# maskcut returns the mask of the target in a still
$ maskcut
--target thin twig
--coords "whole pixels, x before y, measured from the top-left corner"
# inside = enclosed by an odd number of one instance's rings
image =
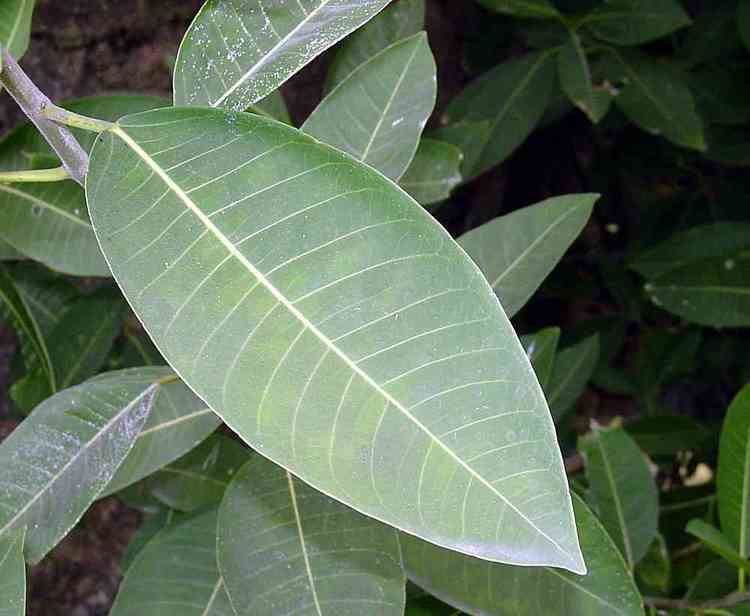
[[[750,601],[750,592],[735,592],[719,599],[701,602],[694,602],[684,599],[673,599],[657,597],[644,597],[644,603],[648,606],[664,609],[696,610],[696,611],[713,609],[730,608],[746,602]]]
[[[29,170],[0,172],[0,183],[17,183],[28,182],[32,183],[57,182],[71,178],[68,172],[64,167],[58,167],[47,169]]]
[[[5,49],[0,47],[0,53],[2,61],[2,70],[0,74],[0,82],[35,126],[56,153],[72,179],[83,186],[88,169],[89,159],[87,154],[72,134],[68,129],[53,122],[42,114],[47,107],[53,106],[48,97],[41,92],[20,67],[13,57]]]

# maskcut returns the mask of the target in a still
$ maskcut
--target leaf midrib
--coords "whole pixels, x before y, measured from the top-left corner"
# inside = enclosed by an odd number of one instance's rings
[[[149,155],[118,123],[109,131],[118,137],[158,175],[175,195],[237,260],[257,279],[260,284],[306,328],[315,336],[353,371],[395,408],[411,421],[417,428],[423,432],[453,460],[493,494],[540,535],[572,562],[576,560],[574,555],[569,553],[554,539],[541,529],[485,478],[481,475],[442,441],[425,425],[351,359],[321,331],[263,275],[192,200],[186,192]]]

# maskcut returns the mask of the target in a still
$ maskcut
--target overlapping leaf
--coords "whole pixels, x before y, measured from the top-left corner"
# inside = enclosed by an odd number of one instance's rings
[[[459,237],[459,243],[476,262],[498,295],[508,317],[515,315],[539,287],[579,234],[588,220],[598,195],[580,194],[554,198],[498,218]]]
[[[227,114],[213,110],[168,109],[126,117],[94,147],[88,184],[88,199],[97,234],[118,281],[160,350],[184,379],[247,442],[315,487],[363,512],[439,544],[495,560],[582,569],[564,472],[546,405],[528,361],[491,289],[474,265],[424,210],[382,175],[291,128],[247,114]],[[524,507],[529,495],[545,494]]]
[[[257,455],[241,469],[224,496],[219,514],[217,546],[219,568],[238,616],[275,616],[280,613],[330,615],[365,613],[384,616],[402,616],[404,612],[404,578],[397,532],[338,503],[309,487],[286,471]]]
[[[26,567],[23,555],[25,528],[21,528],[0,537],[0,616],[26,616]]]
[[[0,222],[0,238],[24,255],[41,262],[53,269],[69,274],[85,276],[109,276],[110,272],[100,252],[89,221],[83,190],[72,181],[49,183],[0,184],[0,208],[3,212]],[[0,170],[18,170],[31,168],[31,157],[38,156],[52,157],[52,151],[30,124],[26,124],[11,132],[0,144]],[[146,110],[166,105],[162,99],[139,96],[92,97],[65,105],[73,111],[112,121],[123,114]],[[89,149],[96,134],[76,130],[75,135],[84,148]]]
[[[156,384],[157,388],[153,395],[152,407],[148,418],[128,455],[106,487],[104,494],[114,493],[153,473],[178,459],[204,440],[220,423],[218,417],[179,380],[173,377],[171,370],[165,367],[129,369],[102,374],[88,382],[103,385],[108,384],[113,388],[125,386],[140,387],[144,391]]]
[[[17,260],[23,259],[23,255],[4,240],[0,239],[0,261]]]
[[[330,91],[353,72],[358,67],[383,50],[393,44],[416,34],[424,28],[425,14],[425,0],[401,0],[393,2],[374,18],[346,38],[341,44],[328,71],[326,86],[326,91]]]
[[[268,95],[317,56],[369,20],[388,4],[389,0],[260,0],[248,3],[237,0],[207,0],[184,37],[176,62],[174,80],[174,102],[180,106],[202,105],[241,111]]]
[[[400,186],[405,190],[417,201],[424,206],[432,205],[448,198],[454,188],[460,184],[461,178],[460,169],[463,157],[461,150],[451,144],[424,137],[420,142],[419,146],[412,162],[400,181]]]
[[[580,37],[576,32],[570,32],[568,43],[559,51],[557,61],[561,87],[573,104],[580,109],[595,123],[600,121],[607,113],[613,99],[610,93],[594,86],[591,68]]]
[[[555,18],[561,15],[550,0],[479,0],[480,4],[492,10],[520,17],[541,18]]]
[[[0,0],[0,46],[7,48],[12,56],[19,59],[25,52],[29,43],[31,22],[35,4],[35,0]]]
[[[575,405],[593,374],[599,358],[600,350],[600,341],[598,335],[593,335],[573,345],[561,350],[556,354],[553,369],[545,391],[550,409],[555,420],[558,421]]]
[[[719,511],[723,533],[728,537],[741,557],[747,559],[750,555],[750,387],[745,387],[735,398],[727,412],[722,429],[720,442],[717,484]]]
[[[534,334],[523,336],[521,339],[522,343],[531,362],[541,386],[546,390],[553,372],[560,334],[560,329],[556,327],[549,327]]]
[[[448,106],[443,121],[448,125],[437,133],[437,138],[453,143],[464,152],[462,173],[467,180],[475,177],[504,160],[524,141],[540,120],[550,99],[555,80],[555,64],[549,51],[543,51],[505,62],[474,81]]]
[[[410,165],[419,144],[422,131],[434,108],[437,92],[436,66],[425,33],[420,33],[388,47],[355,69],[328,94],[303,125],[302,130],[316,138],[350,154],[355,158],[373,167],[394,181],[398,181]]]
[[[717,528],[701,519],[692,519],[685,528],[686,532],[694,536],[700,540],[706,548],[717,554],[730,563],[746,572],[750,572],[750,560],[741,556],[737,550],[736,546],[732,544],[731,540]]]
[[[236,616],[228,597],[216,563],[216,544],[217,510],[213,509],[166,528],[160,532],[143,548],[127,571],[109,616],[142,616],[146,614],[157,616],[179,614],[183,616]]]
[[[3,506],[0,510],[0,536],[26,526],[25,554],[27,562],[36,563],[70,530],[104,488],[132,447],[149,413],[158,385],[154,384],[144,389],[141,384],[122,383],[115,386],[108,382],[91,381],[55,395],[44,402],[0,445],[0,495]]]
[[[619,45],[636,45],[648,42],[666,35],[690,24],[690,19],[678,0],[606,0],[583,20],[589,28],[599,39]]]
[[[643,611],[638,591],[618,550],[599,522],[578,497],[574,495],[573,501],[582,549],[589,571],[584,577],[555,569],[514,567],[489,563],[439,548],[412,537],[400,536],[408,576],[422,587],[453,606],[470,614],[480,614],[490,616],[535,616],[542,614],[553,616],[598,616],[602,615],[641,616]]]
[[[644,455],[632,439],[623,429],[617,428],[607,430],[597,429],[581,441],[581,448],[586,458],[586,474],[589,482],[591,502],[602,523],[617,544],[631,569],[645,555],[657,533],[659,502],[655,483]]]

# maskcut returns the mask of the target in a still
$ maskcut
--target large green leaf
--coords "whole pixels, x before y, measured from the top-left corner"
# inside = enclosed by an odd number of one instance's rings
[[[737,395],[729,407],[723,425],[720,440],[717,485],[719,511],[722,531],[731,541],[741,557],[747,559],[750,555],[750,386],[746,386]]]
[[[358,67],[334,88],[313,112],[302,127],[305,132],[352,155],[356,159],[368,164],[395,181],[399,180],[409,166],[418,147],[422,131],[434,108],[437,92],[436,66],[424,32],[389,46]]]
[[[74,181],[49,183],[0,184],[0,208],[3,212],[0,222],[0,238],[24,255],[41,262],[51,268],[68,274],[86,276],[110,276],[109,269],[101,255],[87,213],[84,192]],[[20,170],[30,168],[30,157],[38,155],[50,156],[53,152],[31,124],[25,124],[9,134],[0,144],[0,170]],[[121,115],[167,105],[163,99],[139,96],[112,96],[83,99],[64,105],[73,111],[107,120],[114,120]],[[97,135],[76,129],[75,136],[85,149],[89,149]]]
[[[573,502],[582,549],[589,571],[584,577],[551,568],[535,568],[513,567],[486,562],[443,549],[405,535],[401,536],[405,564],[409,578],[444,601],[470,614],[480,614],[490,616],[598,616],[602,615],[641,616],[643,612],[640,596],[620,554],[602,526],[578,497],[574,495]]]
[[[580,37],[577,32],[570,32],[568,43],[561,48],[558,54],[557,63],[561,87],[572,103],[587,115],[591,121],[597,123],[604,117],[609,110],[612,100],[611,94],[602,88],[596,88],[593,81],[591,68]]]
[[[241,469],[225,493],[219,513],[217,543],[219,569],[238,616],[275,616],[279,614],[314,614],[319,615],[362,614],[404,616],[405,582],[397,532],[332,500],[293,477],[290,473],[258,455]]]
[[[317,56],[369,20],[388,4],[389,0],[303,0],[283,2],[276,0],[259,0],[247,3],[236,0],[206,0],[182,41],[176,62],[174,78],[174,101],[177,106],[209,106],[241,111],[268,95]]]
[[[158,385],[154,384],[145,389],[140,384],[101,382],[94,380],[55,395],[44,402],[0,445],[0,482],[3,506],[0,510],[0,536],[24,526],[28,528],[25,545],[26,560],[33,564],[37,562],[65,536],[105,487],[132,447],[149,413]]]
[[[646,554],[657,533],[659,502],[657,489],[648,464],[644,455],[630,436],[620,428],[610,429],[596,429],[581,441],[581,450],[586,460],[586,474],[590,487],[589,495],[593,507],[602,523],[617,544],[631,569]]]
[[[523,350],[489,286],[474,265],[427,212],[382,175],[294,129],[257,116],[202,109],[167,109],[127,117],[103,135],[93,150],[87,195],[99,240],[122,289],[165,357],[184,379],[247,443],[327,494],[392,525],[446,546],[507,562],[554,564],[582,571],[564,471],[544,398]],[[546,494],[527,509],[518,504],[537,493]]]
[[[250,452],[243,443],[220,434],[215,434],[174,462],[164,467],[145,481],[145,487],[159,502],[175,510],[189,512],[216,505],[220,502],[229,483],[243,465],[247,462]]]
[[[18,251],[9,244],[4,240],[0,239],[0,261],[19,260],[24,258],[23,254]]]
[[[692,263],[671,271],[648,282],[645,288],[653,303],[693,323],[716,327],[750,327],[750,259],[744,257],[735,259],[709,259]]]
[[[523,336],[521,340],[534,369],[541,386],[546,390],[553,371],[558,344],[560,336],[560,329],[556,327],[551,327],[539,331],[534,334]]]
[[[400,181],[400,186],[422,205],[427,206],[441,201],[448,198],[453,190],[461,181],[461,175],[460,171],[463,155],[461,151],[453,145],[432,139],[427,138],[421,140],[419,146],[412,162]]]
[[[35,0],[0,0],[0,46],[7,48],[11,55],[19,59],[28,48],[31,24]]]
[[[495,219],[461,236],[458,242],[476,262],[496,292],[507,315],[512,317],[523,307],[579,235],[590,217],[598,195],[580,194],[553,198]]]
[[[401,0],[394,2],[366,24],[347,37],[341,44],[328,71],[326,86],[326,91],[330,91],[353,72],[358,67],[383,50],[393,44],[416,34],[424,28],[425,14],[425,0]]]
[[[690,19],[678,0],[605,0],[602,4],[584,18],[583,22],[600,39],[619,45],[638,45],[664,36],[691,23]]]
[[[617,58],[619,66],[617,73],[623,85],[615,99],[616,104],[630,120],[647,132],[663,136],[676,144],[701,151],[707,149],[702,120],[697,114],[695,100],[683,77],[676,68],[652,59],[648,56],[639,52],[622,50],[618,52],[610,52]]]
[[[499,12],[521,17],[538,18],[555,18],[561,15],[550,0],[478,0],[481,4],[489,9]]]
[[[742,251],[750,247],[750,223],[734,222],[718,222],[699,225],[672,235],[664,241],[635,255],[628,264],[631,268],[647,278],[654,278],[693,262],[714,258],[732,258]]]
[[[556,421],[560,420],[576,403],[584,391],[596,368],[599,359],[600,349],[600,340],[598,335],[593,335],[575,344],[557,352],[548,385],[545,389],[549,406]]]
[[[431,132],[428,137],[454,146],[463,153],[459,169],[460,174],[464,170],[476,168],[486,144],[486,136],[491,129],[492,123],[491,119],[482,121],[468,121],[454,122],[449,125]]]
[[[0,616],[24,616],[26,612],[26,567],[23,555],[25,528],[21,528],[0,537]]]
[[[144,391],[156,385],[150,414],[132,449],[105,489],[103,495],[114,493],[157,471],[186,454],[215,430],[220,422],[217,416],[178,379],[169,380],[173,373],[166,367],[138,368],[106,373],[92,379],[91,383],[108,384],[113,388],[126,386],[141,387]]]
[[[503,161],[524,141],[540,120],[550,99],[555,82],[555,63],[551,52],[543,51],[505,62],[496,67],[470,84],[448,107],[444,115],[444,122],[448,125],[439,131],[438,138],[453,143],[464,152],[464,163],[462,171],[465,179],[471,179]],[[470,132],[475,151],[468,151],[465,128],[457,127],[456,131],[450,130],[453,124],[464,125],[468,123],[481,126],[485,122],[486,130]]]
[[[236,616],[228,597],[216,561],[216,544],[217,510],[213,509],[167,527],[156,535],[140,552],[127,571],[109,616],[176,616]]]

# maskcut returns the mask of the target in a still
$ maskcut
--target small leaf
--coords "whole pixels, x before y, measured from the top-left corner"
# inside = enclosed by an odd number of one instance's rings
[[[551,52],[543,51],[505,62],[475,80],[450,103],[444,115],[443,122],[446,126],[437,133],[437,138],[453,143],[464,152],[464,163],[462,173],[466,180],[472,179],[505,160],[526,138],[540,121],[550,99],[556,81],[554,75],[555,65]],[[488,122],[488,129],[479,135],[471,134],[472,141],[476,139],[476,151],[468,151],[466,137],[462,135],[463,129],[459,126],[449,131],[452,124],[474,124]]]
[[[189,512],[217,504],[221,499],[232,478],[247,461],[251,451],[238,441],[219,434],[215,434],[174,462],[162,468],[146,480],[147,489],[163,504],[175,510]]]
[[[698,422],[689,417],[674,415],[661,415],[641,418],[626,424],[626,430],[638,445],[642,449],[652,456],[663,456],[672,457],[681,451],[692,451],[699,450],[707,445],[712,435],[711,431]]]
[[[556,18],[561,16],[550,0],[478,0],[482,5],[491,10],[520,17],[537,18]]]
[[[750,258],[739,258],[733,259],[709,259],[693,263],[671,271],[646,283],[645,290],[654,304],[693,323],[715,327],[750,327]]]
[[[0,511],[0,535],[27,526],[25,550],[26,560],[34,565],[66,535],[104,488],[132,447],[150,411],[158,384],[145,389],[140,385],[123,384],[117,388],[108,382],[92,381],[57,394],[43,402],[0,446],[0,482],[4,506]]]
[[[235,616],[216,563],[216,535],[217,511],[213,509],[168,526],[160,532],[142,549],[128,569],[109,616],[179,615],[184,616]]]
[[[155,384],[160,384],[153,397],[152,407],[147,421],[137,438],[132,449],[107,486],[102,496],[114,493],[150,475],[186,454],[207,438],[220,424],[218,417],[195,395],[165,367],[129,369],[102,374],[88,382],[102,384],[108,383],[113,387],[128,385],[139,386],[145,389]]]
[[[258,455],[241,469],[228,488],[219,511],[217,546],[219,568],[238,616],[273,616],[283,613],[308,613],[320,616],[361,613],[400,616],[404,613],[404,576],[396,531],[356,512],[317,492],[281,468]]]
[[[0,616],[24,616],[26,612],[26,566],[23,555],[25,528],[20,528],[0,536]]]
[[[463,170],[475,168],[478,163],[485,145],[487,133],[491,130],[492,122],[488,120],[474,122],[468,121],[456,122],[438,129],[428,134],[429,138],[446,144],[455,146],[461,152],[462,156],[459,168],[459,173]]]
[[[545,402],[528,360],[492,291],[476,267],[426,211],[380,173],[292,128],[251,114],[229,114],[218,110],[171,108],[125,118],[103,135],[92,152],[88,198],[98,237],[124,293],[167,360],[193,389],[250,445],[322,491],[371,516],[444,545],[498,559],[581,568],[566,479]],[[544,516],[537,527],[538,503],[527,511],[516,508],[530,492],[556,495],[555,516]],[[507,449],[523,435],[529,442]]]
[[[422,138],[413,160],[400,181],[400,186],[422,205],[426,206],[434,204],[448,198],[454,188],[460,184],[461,180],[460,168],[463,156],[461,150],[451,144],[427,138]]]
[[[126,547],[119,564],[120,570],[125,574],[141,552],[159,532],[163,531],[171,523],[173,518],[177,515],[174,511],[165,508],[161,508],[155,513],[143,515],[138,529],[132,537]]]
[[[398,181],[410,165],[419,144],[422,131],[434,108],[437,91],[436,66],[427,40],[426,33],[422,32],[388,47],[358,67],[334,88],[313,112],[302,127],[306,133],[345,152],[376,169],[394,181]]]
[[[347,77],[358,67],[391,45],[416,34],[424,29],[425,13],[425,0],[401,0],[392,3],[366,24],[343,40],[328,71],[326,86],[326,92],[330,91]]]
[[[545,392],[554,419],[557,423],[577,402],[595,371],[599,359],[600,349],[600,340],[599,335],[593,335],[572,346],[559,350],[555,357],[554,367]]]
[[[586,114],[592,122],[597,123],[608,113],[613,97],[609,92],[601,88],[596,88],[594,85],[590,66],[580,38],[576,32],[570,32],[570,39],[567,44],[563,46],[557,56],[558,66],[558,72],[562,89],[574,105]]]
[[[598,195],[578,194],[550,199],[529,207],[518,210],[489,222],[461,236],[458,242],[475,261],[495,290],[507,315],[511,318],[523,307],[579,235],[589,219]]]
[[[657,590],[663,594],[668,594],[670,589],[672,571],[671,570],[671,562],[669,552],[664,537],[658,533],[643,559],[638,564],[635,571],[638,579],[649,588]]]
[[[174,100],[176,106],[208,106],[241,111],[268,95],[320,54],[369,20],[388,4],[389,0],[302,0],[282,3],[272,0],[245,3],[234,0],[207,0],[192,23],[181,44],[176,63],[174,78]]]
[[[720,530],[700,519],[693,519],[688,524],[686,528],[686,532],[698,538],[707,548],[720,556],[733,565],[747,572],[750,572],[750,560],[741,557],[731,542]]]
[[[668,239],[652,247],[637,253],[629,262],[629,267],[647,278],[655,278],[694,262],[714,258],[731,258],[750,247],[750,224],[734,221],[702,224],[689,229],[672,234]]]
[[[747,559],[750,555],[750,386],[746,386],[739,392],[730,405],[723,423],[720,440],[717,476],[717,493],[722,531],[729,539],[740,557]]]
[[[659,501],[657,489],[645,456],[623,429],[597,429],[580,441],[581,448],[586,460],[586,474],[590,487],[591,502],[602,523],[617,544],[631,569],[644,557],[657,534]]]
[[[728,595],[737,589],[738,578],[737,573],[737,568],[725,560],[717,559],[700,569],[693,579],[685,595],[685,599],[698,602],[710,600]]]
[[[621,50],[617,52],[610,51],[618,60],[622,72],[619,75],[623,84],[615,100],[616,104],[630,120],[649,133],[663,136],[676,144],[701,151],[706,150],[706,143],[702,121],[697,113],[695,100],[684,79],[675,67],[654,60],[644,54],[632,51]]]
[[[560,336],[560,329],[556,327],[550,327],[531,335],[522,336],[521,341],[531,362],[541,386],[546,389],[551,378]]]
[[[0,0],[0,46],[6,48],[12,56],[19,60],[27,50],[29,44],[31,24],[35,0]]]
[[[600,39],[618,45],[639,45],[662,37],[690,24],[691,20],[678,0],[606,0],[582,20],[591,32]]]
[[[400,536],[407,573],[417,584],[459,609],[469,613],[491,616],[536,616],[543,614],[550,616],[593,615],[643,616],[643,610],[637,589],[618,550],[603,528],[579,497],[573,494],[573,502],[581,544],[588,571],[587,575],[581,576],[550,568],[535,568],[515,567],[489,563],[440,548],[406,535]]]

